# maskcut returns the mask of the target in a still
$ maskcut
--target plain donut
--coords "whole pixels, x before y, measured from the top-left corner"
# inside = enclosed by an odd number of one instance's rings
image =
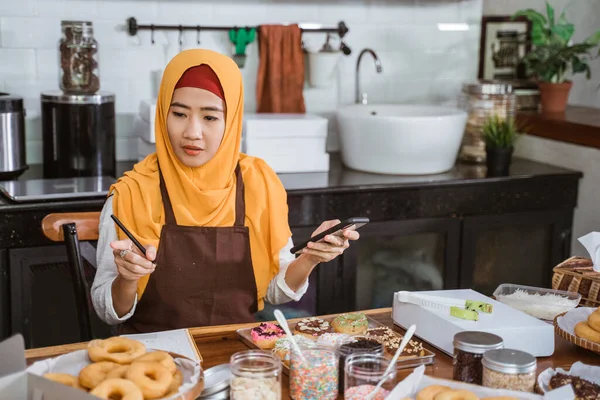
[[[600,332],[600,311],[597,310],[590,314],[587,320],[589,327],[596,331]]]
[[[120,365],[106,374],[106,379],[125,379],[126,373],[129,368],[129,365]]]
[[[435,395],[434,400],[479,400],[478,396],[472,392],[467,390],[445,390]]]
[[[108,339],[102,340],[98,339],[90,341],[88,345],[88,352],[90,359],[94,362],[109,361],[124,365],[125,364],[129,364],[146,353],[146,349],[145,345],[138,341],[123,337],[113,337]]]
[[[75,388],[79,389],[83,389],[79,383],[78,378],[72,375],[64,373],[47,373],[43,375],[45,378],[53,381],[59,383]]]
[[[120,365],[112,362],[104,361],[102,362],[94,363],[87,366],[82,369],[79,374],[79,384],[84,387],[89,389],[93,389],[106,379],[107,374],[111,371],[119,367]]]
[[[574,329],[575,335],[579,337],[595,343],[600,343],[600,332],[596,331],[589,326],[587,322],[583,321],[578,323],[577,323]]]
[[[174,377],[164,366],[157,362],[152,362],[146,361],[138,362],[132,363],[126,374],[126,378],[136,384],[136,386],[140,388],[145,399],[156,399],[165,395],[169,389]]]
[[[167,352],[163,351],[153,351],[146,354],[140,357],[135,360],[136,362],[141,361],[159,362],[162,365],[167,368],[170,373],[174,375],[177,370],[177,367],[173,359]]]
[[[123,379],[109,379],[104,381],[89,393],[100,398],[105,399],[136,400],[144,400],[141,390],[131,381]]]
[[[450,390],[450,388],[446,386],[440,385],[432,385],[423,389],[417,394],[416,399],[417,400],[434,400],[435,396],[440,392]]]

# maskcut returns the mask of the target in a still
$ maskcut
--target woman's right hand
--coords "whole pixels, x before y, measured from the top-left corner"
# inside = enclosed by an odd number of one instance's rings
[[[156,267],[155,263],[149,260],[155,260],[156,256],[156,249],[153,245],[146,246],[146,253],[144,256],[141,251],[128,239],[110,242],[110,245],[113,250],[114,259],[120,277],[128,281],[136,281],[143,277],[152,273]],[[123,257],[121,255],[122,250],[125,250]]]

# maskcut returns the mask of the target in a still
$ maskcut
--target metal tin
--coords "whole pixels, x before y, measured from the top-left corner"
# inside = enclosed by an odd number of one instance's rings
[[[201,394],[200,398],[205,398],[208,396],[215,395],[223,391],[229,393],[228,388],[229,390],[231,375],[230,364],[221,364],[204,371],[205,388]]]
[[[489,350],[499,349],[503,347],[503,339],[499,336],[490,333],[477,331],[463,331],[465,332],[460,332],[455,335],[453,344],[456,349],[475,354],[483,354]]]
[[[226,389],[216,393],[205,396],[201,396],[196,399],[198,400],[226,400],[230,398],[230,392],[229,388]]]
[[[41,103],[48,103],[71,104],[75,105],[94,104],[114,103],[115,99],[115,94],[108,92],[100,91],[92,95],[76,94],[67,94],[60,91],[53,91],[51,92],[46,92],[41,94]]]
[[[482,364],[484,367],[497,372],[508,374],[528,374],[536,371],[537,365],[537,359],[532,355],[522,351],[510,349],[498,349],[494,350],[490,350],[483,355]]]
[[[463,84],[463,92],[471,94],[482,94],[495,95],[508,94],[513,92],[513,87],[511,83],[504,81],[482,80],[474,83],[467,83]]]

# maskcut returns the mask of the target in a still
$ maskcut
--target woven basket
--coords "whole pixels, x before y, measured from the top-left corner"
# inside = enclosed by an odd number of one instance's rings
[[[575,345],[580,347],[591,351],[595,353],[600,354],[600,344],[592,342],[582,338],[578,337],[567,332],[560,328],[557,321],[562,316],[566,314],[566,312],[555,317],[553,325],[555,329],[555,333],[557,334],[562,338]]]
[[[566,260],[553,268],[552,288],[556,290],[561,290],[579,293],[582,297],[579,306],[600,307],[600,272],[593,271],[593,264],[591,259],[575,256]]]

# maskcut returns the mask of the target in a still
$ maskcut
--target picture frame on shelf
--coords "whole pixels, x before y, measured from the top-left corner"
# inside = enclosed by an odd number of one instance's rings
[[[488,80],[513,80],[526,78],[526,71],[519,65],[519,61],[531,48],[531,44],[529,40],[531,29],[531,22],[525,18],[521,17],[512,20],[511,16],[482,16],[479,58],[479,67],[478,78]]]

